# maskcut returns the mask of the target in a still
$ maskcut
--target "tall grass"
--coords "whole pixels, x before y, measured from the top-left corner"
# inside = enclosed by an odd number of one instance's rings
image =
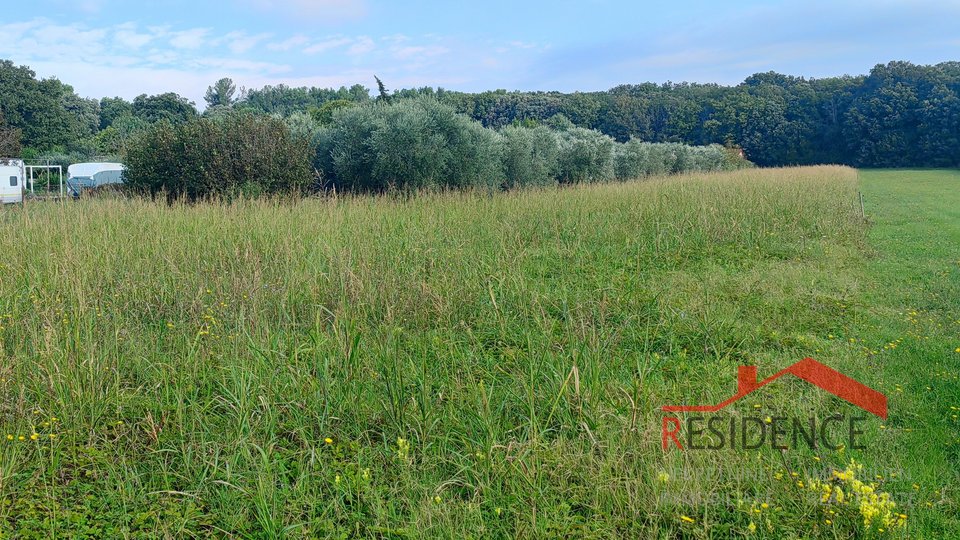
[[[844,309],[858,289],[857,275],[845,269],[858,258],[864,230],[855,210],[856,174],[851,168],[819,167],[689,175],[651,181],[494,194],[428,194],[418,198],[338,197],[297,202],[257,201],[174,206],[137,199],[39,205],[0,212],[0,408],[0,448],[0,530],[17,530],[26,536],[184,535],[422,537],[626,537],[679,534],[687,525],[676,517],[692,508],[662,502],[658,472],[711,467],[718,476],[691,478],[683,492],[746,495],[758,486],[738,485],[734,475],[755,460],[753,454],[666,455],[659,449],[659,406],[728,396],[737,364],[753,361],[764,371],[784,367],[816,347],[832,346],[819,338],[852,316]],[[774,397],[786,406],[818,411],[827,399],[799,385]],[[723,507],[696,520],[737,523],[737,511]]]

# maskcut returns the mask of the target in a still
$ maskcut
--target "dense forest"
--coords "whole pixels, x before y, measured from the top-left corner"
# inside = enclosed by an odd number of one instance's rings
[[[329,124],[336,111],[374,100],[395,102],[427,95],[490,128],[566,124],[600,131],[618,141],[675,142],[696,145],[718,144],[742,148],[749,159],[760,166],[835,163],[864,167],[960,166],[960,61],[923,66],[901,61],[873,67],[869,75],[810,79],[769,72],[753,75],[737,86],[683,83],[621,85],[603,92],[510,92],[502,90],[468,93],[426,87],[388,92],[379,79],[375,98],[362,85],[333,89],[274,87],[239,91],[230,79],[222,79],[208,88],[204,113],[188,100],[174,93],[136,97],[132,102],[119,98],[90,99],[79,97],[70,86],[55,79],[38,79],[30,68],[2,60],[0,64],[0,154],[67,161],[97,155],[124,155],[131,138],[163,120],[175,126],[201,116],[212,117],[232,109],[266,113],[284,121],[295,131]]]

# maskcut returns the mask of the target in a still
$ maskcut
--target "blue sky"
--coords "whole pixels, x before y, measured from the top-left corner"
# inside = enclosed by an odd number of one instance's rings
[[[249,88],[273,84],[328,86],[359,84],[372,87],[375,73],[391,88],[429,86],[470,91],[503,88],[513,90],[601,90],[623,83],[682,81],[736,84],[752,73],[770,70],[813,77],[866,73],[874,64],[895,60],[931,63],[960,59],[960,1],[752,1],[716,2],[694,1],[655,2],[603,0],[533,2],[490,0],[484,2],[345,0],[157,0],[149,3],[124,0],[36,0],[4,6],[0,57],[33,67],[42,76],[56,76],[85,96],[95,97],[176,91],[202,104],[205,87],[224,75]]]

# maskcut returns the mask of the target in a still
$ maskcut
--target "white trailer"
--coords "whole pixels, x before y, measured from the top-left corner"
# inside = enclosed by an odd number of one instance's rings
[[[0,159],[0,204],[21,203],[23,200],[26,181],[26,175],[23,161],[18,159]]]
[[[78,197],[84,189],[91,189],[106,185],[119,184],[123,183],[123,174],[125,167],[118,163],[81,163],[68,166],[67,188],[72,196]]]

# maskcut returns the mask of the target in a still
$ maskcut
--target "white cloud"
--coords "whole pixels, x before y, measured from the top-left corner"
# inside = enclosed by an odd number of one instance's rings
[[[215,42],[218,44],[225,42],[230,50],[235,54],[239,55],[248,52],[262,42],[270,38],[272,34],[265,33],[254,35],[249,35],[244,32],[232,32]]]
[[[125,49],[138,49],[148,44],[156,38],[156,34],[152,33],[142,33],[138,31],[136,25],[132,23],[126,23],[116,27],[113,37],[117,45]]]
[[[289,72],[293,69],[287,65],[280,65],[267,62],[261,62],[230,58],[207,57],[209,58],[201,58],[191,61],[190,64],[194,66],[206,69],[213,69],[235,73],[240,72],[247,72],[257,74],[277,74]]]
[[[310,42],[309,38],[303,35],[296,35],[283,41],[270,43],[266,46],[268,50],[278,52],[288,51],[294,48],[301,47]]]
[[[409,46],[397,48],[393,52],[393,56],[399,59],[422,58],[442,55],[450,52],[450,49],[442,46],[433,45],[431,46]]]
[[[394,35],[389,35],[381,38],[382,41],[394,43],[400,43],[410,41],[411,39],[410,37],[403,34],[392,34]]]
[[[4,24],[0,26],[5,36],[8,36],[10,40],[17,40],[26,33],[36,28],[49,23],[42,19],[35,19],[31,21]]]
[[[144,58],[149,62],[155,64],[172,64],[178,61],[180,57],[179,55],[171,51],[155,49],[149,52],[149,54]]]
[[[484,80],[497,70],[482,63],[491,47],[443,36],[371,35],[331,35],[312,39],[305,33],[275,37],[265,33],[253,34],[244,29],[217,31],[207,28],[142,25],[131,22],[102,27],[82,22],[60,24],[44,17],[33,20],[0,24],[0,31],[9,38],[0,42],[0,57],[31,66],[41,77],[55,76],[74,87],[79,94],[92,97],[119,96],[129,99],[143,93],[152,94],[174,91],[201,104],[204,90],[221,77],[232,77],[238,85],[251,88],[281,84],[296,86],[349,86],[358,82],[373,87],[373,73],[378,74],[393,88],[429,85],[433,86],[460,87]],[[505,55],[497,69],[508,70],[522,62],[527,51],[516,49],[517,55]],[[458,57],[456,62],[441,61],[449,54]],[[321,77],[308,75],[316,72],[327,74]]]
[[[76,7],[82,11],[88,13],[99,13],[104,7],[106,3],[106,0],[81,0],[76,3]]]
[[[29,59],[37,57],[58,58],[67,58],[86,55],[88,56],[102,54],[106,48],[103,42],[108,31],[104,29],[88,29],[79,25],[60,25],[44,19],[38,19],[25,23],[12,24],[0,26],[0,30],[8,39],[0,40],[0,56],[4,57]]]
[[[369,36],[360,36],[348,50],[348,54],[356,56],[367,54],[375,49],[375,43]]]
[[[353,40],[349,38],[337,37],[339,38],[331,38],[312,45],[302,50],[303,54],[316,54],[324,52],[350,44]]]
[[[538,47],[538,44],[526,42],[522,41],[516,40],[509,43],[512,47],[524,49],[533,49]]]
[[[173,32],[169,41],[170,45],[178,49],[197,49],[203,46],[209,33],[209,29],[196,28],[183,31]]]
[[[367,2],[363,0],[243,0],[247,3],[261,10],[299,19],[310,18],[321,24],[329,21],[361,17],[367,13]]]

